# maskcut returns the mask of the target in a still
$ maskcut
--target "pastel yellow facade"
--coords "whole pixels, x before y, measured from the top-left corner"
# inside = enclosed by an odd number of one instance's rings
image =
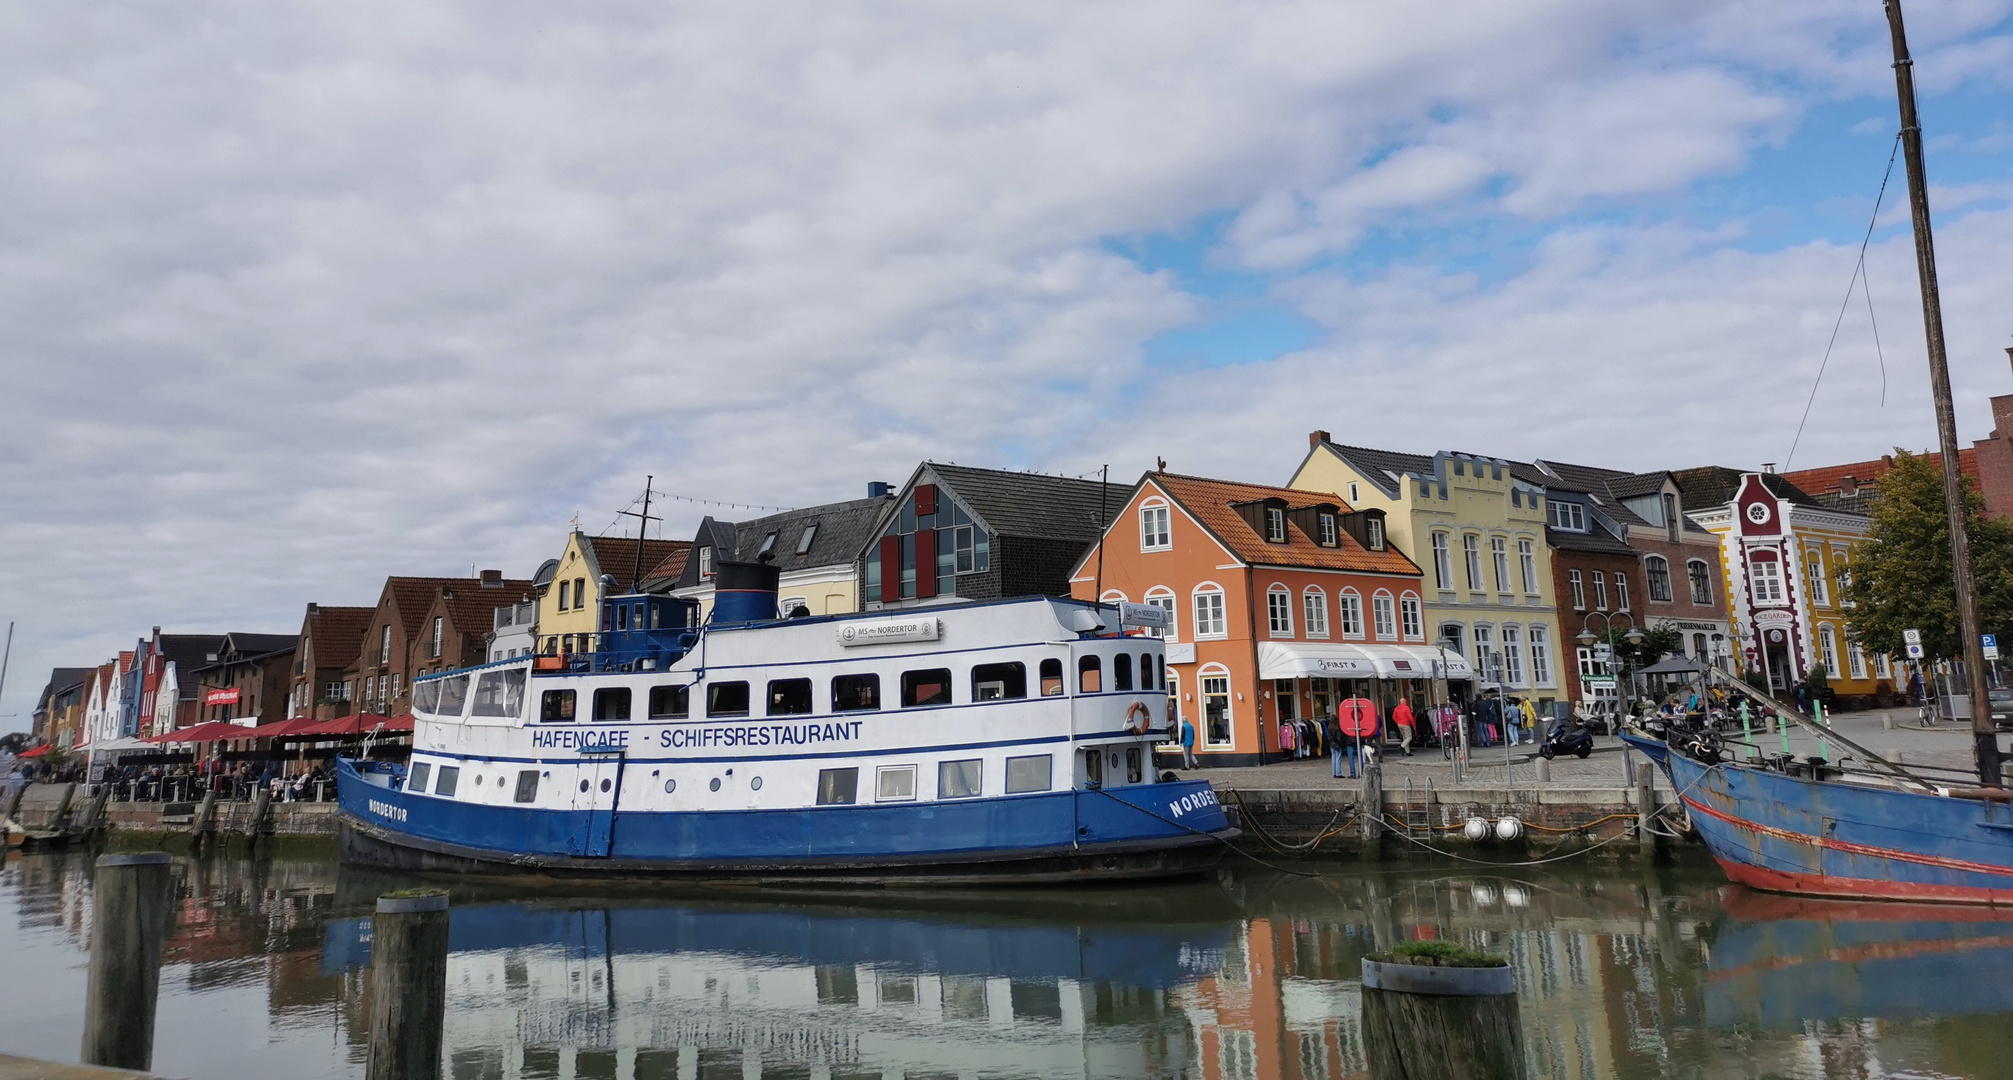
[[[1391,542],[1426,570],[1423,585],[1429,639],[1462,653],[1484,678],[1542,702],[1563,694],[1561,658],[1571,653],[1560,632],[1542,487],[1517,478],[1507,461],[1445,452],[1429,457],[1337,446],[1319,433],[1288,487],[1334,495],[1352,509],[1383,509]]]

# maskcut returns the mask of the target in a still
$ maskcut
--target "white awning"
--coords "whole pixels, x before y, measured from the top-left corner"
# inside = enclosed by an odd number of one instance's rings
[[[1356,647],[1347,645],[1277,642],[1261,642],[1258,647],[1259,675],[1262,679],[1336,678],[1376,678],[1377,674],[1373,663]]]
[[[1261,642],[1259,646],[1259,677],[1265,679],[1332,678],[1422,679],[1446,678],[1458,681],[1474,679],[1473,669],[1460,653],[1423,646],[1331,643]]]

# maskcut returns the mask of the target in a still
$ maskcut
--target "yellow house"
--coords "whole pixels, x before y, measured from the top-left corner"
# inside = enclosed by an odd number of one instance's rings
[[[1324,430],[1310,434],[1310,450],[1287,486],[1297,489],[1333,493],[1354,508],[1384,510],[1390,541],[1426,570],[1423,586],[1429,639],[1461,653],[1474,666],[1483,685],[1495,684],[1530,697],[1542,708],[1563,693],[1560,632],[1542,485],[1519,479],[1509,461],[1443,451],[1431,456],[1335,445]]]
[[[640,558],[637,537],[587,536],[577,529],[571,532],[550,583],[538,600],[537,631],[544,654],[591,650],[587,637],[599,631],[599,605],[611,577],[616,596],[631,591],[639,578],[647,581],[676,576],[691,545],[684,541],[642,540]]]

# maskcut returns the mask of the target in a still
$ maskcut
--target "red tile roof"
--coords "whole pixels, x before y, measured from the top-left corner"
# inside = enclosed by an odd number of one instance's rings
[[[1809,494],[1846,493],[1843,481],[1846,476],[1852,476],[1857,486],[1871,485],[1891,468],[1894,460],[1892,455],[1885,455],[1879,459],[1789,472],[1782,474],[1791,484]],[[1963,448],[1958,451],[1959,470],[1976,484],[1980,480],[1975,448]],[[1940,452],[1924,452],[1922,456],[1941,468]]]
[[[303,632],[312,638],[310,645],[317,667],[340,667],[349,665],[362,651],[364,638],[375,611],[373,607],[321,606],[306,621]]]
[[[615,577],[617,592],[626,592],[634,588],[637,563],[637,540],[633,537],[594,536],[585,538],[591,546],[600,573]],[[692,546],[688,540],[647,540],[643,541],[641,564],[646,580],[659,576],[651,571]]]
[[[676,579],[681,575],[689,557],[692,545],[688,542],[679,542],[681,546],[654,568],[647,571],[644,576],[645,581],[654,581],[664,579]]]
[[[1180,504],[1238,556],[1248,562],[1268,565],[1418,575],[1422,570],[1403,553],[1388,545],[1384,551],[1370,551],[1345,531],[1340,531],[1338,548],[1321,546],[1289,520],[1287,543],[1267,543],[1232,506],[1275,497],[1285,499],[1290,509],[1330,502],[1349,510],[1339,497],[1315,492],[1156,472],[1147,478]]]

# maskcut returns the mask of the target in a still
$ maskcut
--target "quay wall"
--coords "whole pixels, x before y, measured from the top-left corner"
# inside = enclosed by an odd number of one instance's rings
[[[197,802],[113,802],[106,804],[106,828],[113,833],[184,835],[193,831]],[[336,836],[336,802],[272,802],[263,833],[286,836]],[[54,830],[67,784],[32,784],[24,790],[16,822],[28,830]],[[253,803],[221,800],[215,806],[215,830],[224,834],[248,833],[252,821]],[[68,822],[76,824],[87,811],[91,800],[88,786],[78,785],[68,810]]]

